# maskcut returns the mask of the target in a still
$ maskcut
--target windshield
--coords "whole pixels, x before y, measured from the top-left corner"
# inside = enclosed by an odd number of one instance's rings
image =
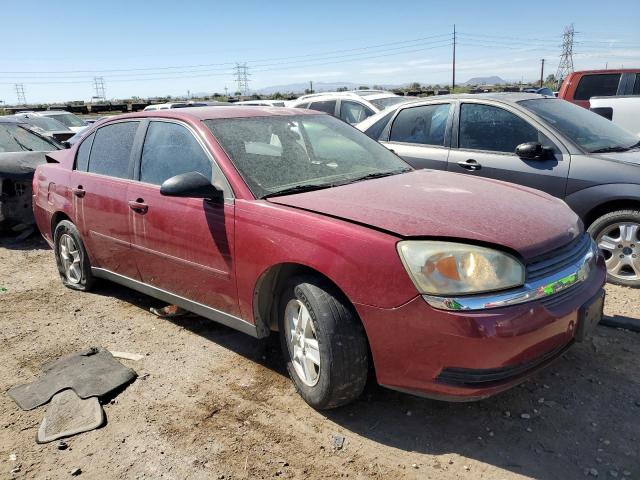
[[[323,188],[360,180],[365,177],[387,175],[412,170],[408,165],[387,149],[357,130],[338,119],[327,115],[297,115],[205,120],[206,124],[230,157],[255,196],[259,198],[297,189]]]
[[[65,125],[69,127],[82,127],[87,126],[86,122],[85,122],[75,115],[70,113],[65,113],[61,114],[48,115],[48,117],[52,118]]]
[[[0,123],[0,152],[42,151],[50,151],[58,149],[54,144],[16,124],[6,123]]]
[[[40,128],[45,131],[70,131],[65,125],[58,121],[53,118],[40,116],[30,116],[28,117],[23,117],[25,122]]]
[[[411,100],[411,99],[405,97],[397,96],[390,96],[390,97],[368,100],[380,110],[383,110],[392,106],[402,103],[404,103]]]
[[[518,102],[524,107],[539,116],[568,138],[590,153],[599,153],[619,151],[625,151],[638,145],[639,138],[603,117],[586,109],[565,101],[556,99],[535,99]]]

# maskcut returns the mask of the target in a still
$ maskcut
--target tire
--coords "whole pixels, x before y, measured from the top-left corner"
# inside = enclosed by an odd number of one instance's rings
[[[57,224],[54,233],[54,248],[57,266],[62,281],[65,286],[75,290],[88,291],[93,287],[95,280],[91,272],[91,266],[86,250],[76,226],[71,222],[67,220],[63,220]],[[69,268],[69,262],[74,264],[76,268]]]
[[[640,287],[640,210],[620,210],[608,213],[598,218],[589,226],[588,231],[594,239],[603,253],[607,264],[607,280],[611,283],[636,288]]]
[[[368,346],[364,330],[355,312],[329,282],[312,276],[302,276],[291,279],[281,294],[278,312],[278,322],[281,345],[288,372],[298,392],[309,405],[316,409],[329,409],[350,403],[359,397],[367,382],[369,365]],[[297,309],[298,318],[297,325],[294,319]],[[295,330],[300,330],[300,334],[294,334]],[[319,360],[319,364],[315,365],[314,360]],[[304,365],[307,365],[306,375]]]

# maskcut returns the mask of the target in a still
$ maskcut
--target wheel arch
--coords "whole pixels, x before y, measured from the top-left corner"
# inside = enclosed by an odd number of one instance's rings
[[[611,200],[600,204],[594,207],[584,215],[584,223],[586,229],[596,220],[605,214],[620,210],[636,210],[640,211],[640,198],[636,199],[621,199]]]
[[[60,211],[57,211],[52,215],[51,220],[51,234],[52,240],[55,230],[56,227],[61,221],[65,220],[69,221],[73,223],[70,217],[64,212]]]
[[[307,265],[287,262],[273,265],[262,273],[255,284],[253,296],[253,315],[259,337],[263,338],[269,335],[271,331],[278,331],[277,321],[278,301],[280,293],[289,279],[295,276],[306,275],[316,276],[327,282],[334,288],[336,293],[354,313],[360,322],[362,322],[353,304],[335,281],[316,269]]]

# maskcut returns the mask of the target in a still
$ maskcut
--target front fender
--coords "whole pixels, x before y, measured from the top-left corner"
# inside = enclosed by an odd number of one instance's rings
[[[640,185],[628,183],[611,183],[588,187],[575,192],[569,195],[565,199],[566,202],[580,217],[584,221],[589,212],[602,205],[614,201],[619,201],[623,200],[640,202]]]

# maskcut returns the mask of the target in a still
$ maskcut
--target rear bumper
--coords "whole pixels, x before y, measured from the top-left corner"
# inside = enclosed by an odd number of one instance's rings
[[[574,341],[580,309],[594,297],[601,294],[606,275],[604,260],[598,256],[587,279],[573,288],[548,298],[506,307],[469,311],[450,311],[433,308],[420,296],[400,307],[393,309],[384,309],[363,305],[355,305],[366,329],[372,352],[378,383],[390,388],[432,398],[457,401],[467,401],[485,398],[513,387],[560,356]]]

